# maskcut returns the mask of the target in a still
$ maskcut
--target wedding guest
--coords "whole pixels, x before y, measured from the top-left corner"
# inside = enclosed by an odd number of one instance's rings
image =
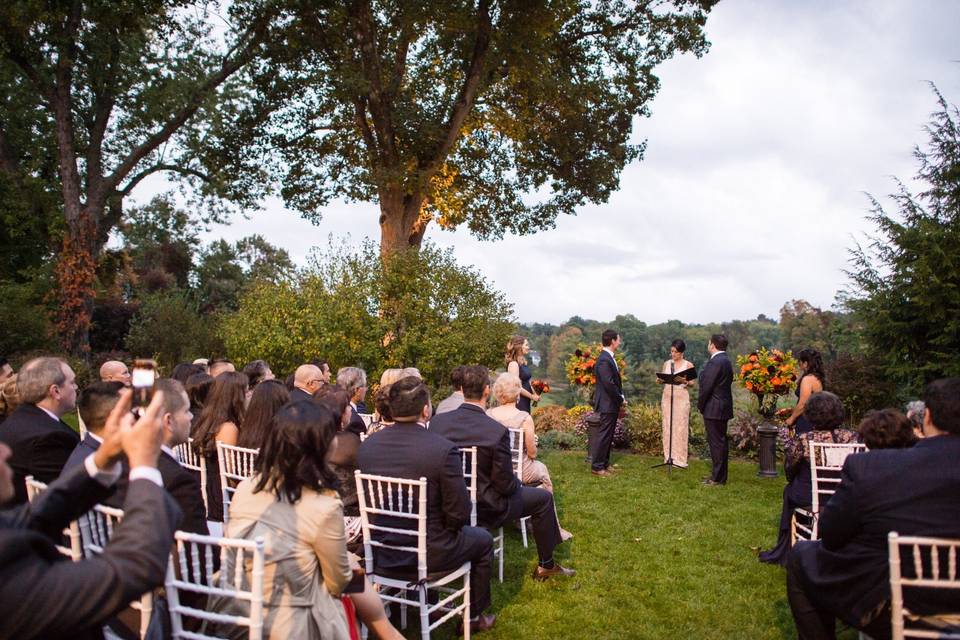
[[[103,363],[99,370],[99,375],[102,382],[109,382],[114,381],[121,382],[124,386],[129,387],[131,383],[131,375],[126,364],[120,361],[111,360]]]
[[[338,418],[337,429],[327,461],[339,482],[338,490],[343,506],[346,516],[359,516],[359,508],[354,475],[357,468],[357,456],[361,443],[360,436],[349,429],[353,413],[348,392],[338,385],[325,385],[319,390],[315,401],[328,409]]]
[[[242,372],[247,375],[249,380],[249,390],[254,390],[261,382],[274,379],[275,377],[268,364],[263,360],[254,360],[246,365]]]
[[[309,363],[320,369],[322,384],[330,384],[331,378],[331,369],[327,360],[322,358],[314,358]]]
[[[225,532],[228,537],[253,540],[261,536],[265,542],[263,637],[275,640],[291,638],[310,640],[330,639],[346,640],[350,639],[349,626],[340,597],[355,575],[356,561],[348,554],[344,529],[344,513],[336,492],[337,480],[325,464],[340,418],[318,403],[302,401],[284,406],[274,418],[274,423],[255,462],[255,475],[239,484],[231,504],[231,516]],[[364,578],[359,581],[362,591],[350,595],[361,619],[380,638],[403,638],[390,624],[377,594]],[[248,606],[240,605],[236,599],[211,597],[210,608],[221,613],[249,615]],[[222,570],[232,574],[236,569],[231,555]]]
[[[388,368],[383,371],[381,375],[379,385],[383,386],[392,384],[405,377],[403,373],[405,369],[399,368]]]
[[[549,471],[544,463],[536,459],[537,453],[537,438],[533,419],[529,413],[517,409],[516,405],[521,387],[520,379],[513,374],[503,373],[498,376],[493,385],[492,393],[499,406],[487,410],[487,414],[506,428],[523,430],[523,454],[520,478],[525,485],[539,486],[553,494],[553,485]],[[574,535],[560,526],[561,537],[565,541],[571,539]]]
[[[96,452],[103,440],[103,431],[114,408],[120,399],[121,390],[125,387],[122,383],[117,381],[94,383],[83,389],[78,398],[78,412],[86,427],[87,431],[86,435],[74,449],[65,463],[61,473],[66,473],[75,466],[81,465],[89,455]],[[106,504],[119,508],[122,504],[125,493],[121,490],[119,495],[112,496]],[[118,488],[123,488],[125,482],[122,477],[117,484]]]
[[[0,424],[20,405],[20,398],[17,386],[17,374],[13,374],[4,381],[0,386]]]
[[[357,434],[366,433],[366,424],[359,414],[366,413],[365,408],[360,406],[364,399],[367,391],[366,373],[362,369],[355,367],[345,367],[338,370],[336,378],[337,385],[346,390],[350,398],[350,405],[352,409],[352,415],[347,429]]]
[[[394,423],[389,405],[389,391],[391,384],[382,385],[378,388],[374,398],[375,413],[374,417],[374,421],[368,428],[368,435],[390,426]]]
[[[521,389],[516,408],[531,413],[531,403],[539,401],[540,396],[533,391],[531,384],[532,375],[527,363],[526,357],[530,350],[529,342],[525,336],[513,336],[507,344],[505,352],[505,361],[508,373],[518,376],[521,382]]]
[[[687,468],[690,403],[688,388],[695,384],[695,380],[690,379],[677,384],[664,384],[661,400],[664,463],[669,461],[681,468]],[[684,357],[686,345],[682,339],[676,339],[670,345],[670,359],[664,363],[661,373],[668,374],[678,374],[694,368],[693,364]],[[657,378],[658,383],[663,384],[663,381]],[[672,431],[672,447],[670,437]]]
[[[202,371],[205,373],[209,373],[209,360],[206,358],[198,358],[193,361],[192,365],[193,364],[201,367]]]
[[[298,367],[294,374],[294,387],[290,393],[290,403],[313,399],[317,391],[324,385],[323,379],[323,374],[320,368],[312,364],[305,364]]]
[[[208,361],[208,372],[213,378],[217,378],[221,373],[236,372],[234,364],[225,358],[214,358]]]
[[[77,390],[74,371],[61,358],[41,357],[28,361],[19,372],[17,382],[21,403],[0,426],[0,440],[11,449],[9,464],[14,473],[13,484],[15,491],[12,504],[21,504],[27,501],[25,477],[29,475],[47,484],[56,479],[79,440],[77,433],[62,421],[61,417],[76,408]]]
[[[456,409],[463,403],[464,399],[462,387],[464,366],[460,365],[451,370],[450,380],[453,393],[439,403],[436,409],[435,414],[445,413]]]
[[[807,452],[809,442],[844,444],[858,442],[858,433],[840,427],[846,417],[842,401],[833,393],[821,391],[810,396],[803,413],[811,427],[811,431],[800,433],[793,432],[787,427],[781,427],[780,434],[784,450],[784,463],[788,483],[784,489],[777,544],[774,548],[759,554],[760,562],[784,565],[790,548],[790,524],[794,508],[808,508],[812,502],[812,484],[810,464]]]
[[[247,377],[243,373],[233,372],[224,372],[215,378],[207,399],[199,419],[193,428],[192,443],[194,450],[205,459],[207,482],[206,491],[208,503],[208,519],[217,522],[223,522],[223,501],[216,442],[222,442],[229,445],[237,445],[246,409],[246,392],[248,385]]]
[[[422,376],[418,368],[414,367],[404,367],[402,371],[401,377],[413,377],[418,379],[422,379]]]
[[[797,401],[790,415],[785,421],[786,426],[794,428],[797,434],[805,433],[811,430],[811,425],[804,415],[805,406],[807,401],[813,394],[823,391],[826,378],[822,358],[816,349],[804,348],[797,355],[797,360],[801,370],[801,375],[796,388]]]
[[[205,373],[205,368],[195,364],[189,363],[179,363],[174,368],[170,376],[170,378],[179,382],[185,387],[186,387],[187,382],[191,376],[200,373]]]
[[[12,366],[9,362],[6,357],[0,356],[0,388],[14,375],[14,370]]]
[[[908,403],[906,407],[906,416],[912,422],[915,435],[919,438],[924,437],[922,428],[925,412],[925,403],[921,400],[915,400]]]
[[[281,407],[289,403],[290,394],[284,384],[274,378],[262,382],[253,390],[243,420],[243,427],[238,440],[238,446],[251,449],[257,449],[261,448],[267,437],[274,417]]]
[[[190,403],[190,409],[193,416],[192,424],[194,428],[198,420],[214,380],[209,374],[202,372],[190,376],[185,385],[186,390]]]
[[[891,408],[879,410],[869,410],[863,417],[858,427],[859,439],[871,450],[908,448],[914,446],[919,439],[914,432],[914,423],[899,411]]]

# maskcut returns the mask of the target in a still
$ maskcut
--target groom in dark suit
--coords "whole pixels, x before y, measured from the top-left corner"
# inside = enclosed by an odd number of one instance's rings
[[[704,479],[704,485],[723,485],[727,483],[728,469],[729,445],[727,435],[727,423],[733,416],[733,405],[731,388],[733,377],[733,368],[726,351],[728,339],[722,334],[713,334],[708,344],[709,361],[700,373],[698,407],[704,419],[712,463],[712,472],[710,477]]]
[[[614,355],[621,343],[621,336],[614,330],[608,329],[603,332],[601,340],[603,348],[595,363],[596,386],[593,402],[594,411],[600,415],[600,426],[592,435],[589,444],[589,451],[591,459],[592,473],[599,476],[610,476],[608,468],[611,447],[617,419],[624,400],[621,376]]]

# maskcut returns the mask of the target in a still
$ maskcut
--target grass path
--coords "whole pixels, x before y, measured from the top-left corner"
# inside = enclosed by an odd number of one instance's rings
[[[755,464],[732,461],[727,487],[705,487],[699,482],[710,470],[707,462],[694,460],[688,470],[650,469],[659,460],[631,455],[615,455],[613,462],[620,465],[620,472],[612,478],[592,477],[581,452],[551,452],[544,457],[555,483],[562,524],[576,536],[558,549],[557,559],[577,570],[575,578],[537,583],[529,577],[537,561],[534,544],[524,550],[518,529],[508,528],[504,584],[494,582],[492,611],[498,615],[496,628],[479,636],[488,640],[526,638],[602,639],[625,638],[722,638],[775,639],[796,637],[785,595],[783,570],[757,562],[756,548],[773,545],[784,479],[758,479]],[[435,638],[455,638],[452,623],[434,633]],[[418,637],[415,622],[407,632],[407,638]],[[841,638],[856,638],[848,630]]]

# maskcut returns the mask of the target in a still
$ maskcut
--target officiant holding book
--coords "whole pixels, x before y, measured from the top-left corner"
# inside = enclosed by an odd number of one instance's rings
[[[657,377],[657,382],[664,386],[661,402],[663,431],[663,450],[664,462],[682,468],[688,467],[688,447],[690,404],[689,388],[696,383],[696,370],[693,364],[684,358],[685,346],[684,340],[678,339],[671,342],[670,357],[663,365],[661,373]]]

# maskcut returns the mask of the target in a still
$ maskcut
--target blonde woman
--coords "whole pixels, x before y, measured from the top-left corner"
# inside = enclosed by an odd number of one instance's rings
[[[523,445],[524,453],[521,480],[524,484],[538,485],[553,494],[552,480],[545,464],[536,459],[537,451],[537,439],[533,420],[530,414],[517,408],[517,401],[522,389],[519,377],[510,373],[504,373],[499,375],[494,383],[492,395],[500,405],[486,411],[488,415],[508,428],[523,430]],[[564,541],[570,539],[573,535],[561,527],[561,535]]]
[[[516,403],[517,409],[531,413],[531,403],[539,401],[540,396],[534,392],[530,383],[532,375],[527,363],[526,357],[530,350],[529,342],[525,336],[513,336],[508,343],[505,352],[505,362],[508,373],[518,377],[520,381],[521,388]]]

